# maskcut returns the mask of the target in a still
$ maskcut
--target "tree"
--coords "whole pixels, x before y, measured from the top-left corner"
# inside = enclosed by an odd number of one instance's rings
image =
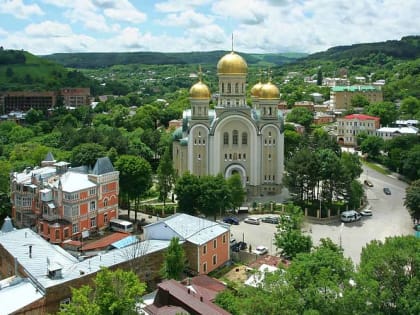
[[[99,144],[95,143],[83,143],[75,147],[74,147],[71,153],[71,162],[73,166],[80,166],[84,165],[86,166],[93,167],[96,162],[98,158],[106,156],[106,148]]]
[[[312,247],[312,241],[310,236],[303,235],[302,231],[295,229],[287,229],[284,231],[279,230],[279,232],[275,234],[275,241],[276,247],[282,250],[282,255],[284,255],[293,258],[299,253],[309,253]]]
[[[406,119],[411,119],[417,115],[420,111],[420,101],[416,98],[412,96],[403,99],[401,103],[401,105],[399,109],[400,117]]]
[[[227,183],[229,191],[230,199],[232,206],[234,209],[240,207],[244,201],[246,194],[246,192],[242,184],[242,180],[240,174],[236,173],[227,179]],[[224,211],[226,205],[224,203],[222,207]]]
[[[195,176],[188,172],[187,172],[177,179],[175,186],[174,191],[177,197],[179,211],[185,213],[193,215],[199,211],[199,198],[201,193],[200,180],[197,176]]]
[[[152,169],[148,161],[140,157],[129,155],[121,155],[116,162],[115,166],[120,173],[120,181],[121,195],[125,196],[126,205],[128,208],[128,214],[130,217],[131,204],[131,200],[135,201],[136,210],[140,202],[140,199],[150,188],[152,184]],[[135,213],[135,219],[137,222],[137,210]]]
[[[406,194],[404,204],[408,209],[412,217],[418,219],[420,218],[420,179],[413,181],[406,189]]]
[[[378,117],[380,117],[380,122],[382,126],[388,126],[392,124],[396,120],[398,116],[398,112],[396,107],[394,103],[390,102],[380,102],[376,103],[373,103],[363,110],[366,114]]]
[[[97,274],[93,282],[93,286],[84,285],[78,289],[72,288],[72,299],[70,303],[61,307],[63,307],[58,314],[62,315],[66,314],[75,315],[84,314],[93,315],[136,314],[135,308],[137,303],[141,301],[141,297],[146,288],[145,284],[140,282],[137,276],[131,271],[124,271],[120,269],[112,271],[103,267]]]
[[[300,124],[305,127],[305,131],[309,133],[310,125],[312,124],[313,118],[313,113],[309,110],[307,108],[301,107],[294,107],[291,111],[286,117],[287,122],[294,122]]]
[[[201,192],[199,198],[199,210],[207,216],[213,216],[215,220],[218,214],[222,212],[223,208],[227,205],[231,204],[229,188],[225,179],[220,173],[219,175],[215,176],[210,175],[204,176],[200,178],[200,190]]]
[[[360,148],[362,152],[363,153],[367,153],[370,159],[376,159],[379,157],[381,149],[382,149],[384,145],[384,141],[381,137],[375,136],[369,136],[361,143]]]
[[[157,173],[159,190],[159,194],[160,200],[163,200],[164,207],[165,207],[167,195],[170,192],[175,181],[175,171],[173,167],[171,155],[168,147],[160,160],[159,165],[157,169]]]
[[[161,271],[163,278],[170,279],[180,280],[186,264],[185,252],[182,246],[179,242],[179,238],[175,237],[171,239],[170,244],[166,250],[164,260]]]
[[[413,180],[420,179],[420,144],[417,144],[412,147],[409,151],[404,153],[404,159],[402,163],[402,173],[410,179]]]
[[[358,294],[363,295],[365,300],[364,309],[365,314],[420,314],[420,303],[418,297],[418,293],[420,289],[420,243],[419,239],[412,236],[398,236],[386,238],[385,242],[374,240],[362,249],[361,258],[359,266],[359,270],[355,280],[357,287]]]
[[[369,106],[369,102],[367,98],[364,95],[360,94],[355,94],[351,99],[351,106],[354,107],[364,107]]]
[[[323,78],[323,76],[322,71],[320,66],[317,73],[317,84],[318,86],[322,86]]]

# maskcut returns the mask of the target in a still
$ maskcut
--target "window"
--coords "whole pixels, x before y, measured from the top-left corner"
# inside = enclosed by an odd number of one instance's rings
[[[44,224],[40,223],[40,232],[43,233],[43,225]]]
[[[66,228],[64,230],[64,237],[66,240],[69,236],[69,230],[70,229]]]
[[[246,153],[243,153],[243,160],[246,160]]]
[[[223,94],[225,89],[224,88],[224,83],[222,83],[222,92]]]
[[[216,249],[217,247],[217,240],[215,240],[217,239],[213,240],[213,248]]]
[[[207,245],[204,245],[203,248],[203,254],[206,254],[207,252]]]
[[[226,152],[224,156],[225,156],[225,162],[228,158],[228,156]]]
[[[201,137],[201,131],[198,131],[198,137]]]
[[[228,83],[227,88],[227,93],[229,93],[230,95],[231,91],[231,83]]]
[[[106,212],[104,215],[104,223],[107,223],[108,221],[108,215]]]
[[[96,227],[96,217],[92,217],[94,218],[90,218],[90,227]]]
[[[237,130],[233,130],[232,137],[233,135],[232,142],[235,146],[236,145],[238,144],[238,132]]]
[[[74,234],[79,232],[79,227],[78,223],[76,223],[72,225],[72,229],[73,233]]]
[[[96,195],[96,188],[92,188],[89,190],[89,194],[92,195]]]
[[[213,265],[216,265],[217,263],[217,255],[213,255],[212,259],[213,263]]]
[[[226,235],[225,233],[222,237],[222,242],[225,243],[226,243]]]
[[[235,83],[235,93],[238,93],[239,91],[239,84],[237,83]]]
[[[55,230],[55,238],[56,240],[60,239],[60,232],[57,228],[57,230]]]
[[[96,201],[91,201],[90,204],[89,210],[92,211],[96,210]]]
[[[106,197],[103,202],[104,203],[104,207],[107,207],[108,205],[108,200]]]
[[[229,136],[227,132],[224,132],[223,137],[223,141],[224,145],[228,145],[229,143]]]
[[[242,144],[245,145],[247,144],[247,134],[248,133],[244,132],[242,134]]]
[[[207,263],[203,263],[203,272],[206,273],[207,271]]]
[[[200,160],[201,160],[201,154],[197,154],[197,159]]]
[[[240,161],[242,156],[241,153],[238,154],[238,158]]]
[[[268,160],[271,160],[271,154],[268,154]]]

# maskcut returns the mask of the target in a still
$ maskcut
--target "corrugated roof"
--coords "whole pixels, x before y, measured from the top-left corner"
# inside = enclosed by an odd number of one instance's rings
[[[106,236],[98,240],[87,243],[82,247],[82,250],[85,251],[92,250],[103,249],[118,241],[119,241],[127,237],[129,235],[126,233],[117,232]]]
[[[378,117],[372,116],[361,114],[352,114],[344,117],[345,119],[349,119],[349,120],[353,119],[364,120],[380,120],[380,118]]]
[[[165,225],[170,228],[180,236],[181,240],[187,240],[194,244],[200,245],[204,244],[229,230],[228,227],[217,222],[211,221],[201,218],[181,213],[178,213],[157,222],[151,224],[145,227],[156,225]]]
[[[111,244],[112,247],[120,249],[133,244],[139,241],[139,239],[135,236],[131,235]]]
[[[0,234],[0,243],[12,256],[17,258],[19,262],[27,271],[39,284],[44,291],[47,288],[67,282],[95,272],[99,271],[101,267],[109,267],[129,260],[134,258],[165,249],[169,246],[170,241],[152,240],[141,242],[141,246],[137,243],[121,249],[116,249],[100,255],[79,262],[76,258],[72,256],[59,246],[53,245],[28,228],[26,228],[6,233]],[[59,265],[62,267],[62,278],[58,279],[52,279],[47,276],[47,258],[50,264]],[[29,258],[29,245],[32,245],[32,254]]]

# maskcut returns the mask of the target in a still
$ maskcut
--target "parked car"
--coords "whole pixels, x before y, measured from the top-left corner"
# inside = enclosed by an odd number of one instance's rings
[[[239,242],[238,242],[233,245],[231,245],[231,250],[235,252],[239,252],[241,250],[245,250],[247,247],[247,243],[241,241]]]
[[[268,249],[264,246],[260,245],[261,246],[257,246],[252,252],[255,254],[259,255],[263,255],[268,253]]]
[[[238,219],[234,217],[225,217],[224,219],[223,217],[223,222],[226,223],[234,225],[239,225],[239,219]]]
[[[367,180],[364,180],[364,184],[369,187],[373,187],[373,183],[369,180],[365,179]]]
[[[386,188],[383,188],[384,193],[387,195],[391,195],[391,190],[389,188],[385,187]]]
[[[361,214],[354,210],[348,210],[350,211],[345,211],[341,213],[341,221],[346,223],[351,222],[357,221],[360,220],[361,216]]]
[[[279,217],[273,216],[266,216],[261,219],[262,222],[274,224],[279,224]]]
[[[258,218],[252,217],[248,217],[246,218],[245,218],[244,222],[250,224],[258,225],[260,224],[260,220]]]
[[[361,216],[372,216],[373,214],[371,209],[365,209],[359,212]]]

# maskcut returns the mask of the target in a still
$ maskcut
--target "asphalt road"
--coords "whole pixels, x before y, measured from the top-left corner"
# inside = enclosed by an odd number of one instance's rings
[[[399,180],[394,176],[387,176],[377,172],[370,168],[364,167],[364,171],[360,178],[361,182],[368,178],[373,184],[373,187],[365,187],[368,201],[368,206],[373,210],[373,217],[364,217],[358,222],[342,224],[339,219],[327,222],[305,222],[303,229],[308,235],[311,235],[314,245],[318,245],[321,238],[329,238],[337,244],[342,246],[344,250],[344,255],[351,258],[355,264],[359,263],[362,249],[366,244],[375,239],[383,241],[386,237],[400,235],[408,235],[413,233],[412,226],[412,222],[409,213],[403,204],[405,195],[405,190],[407,184]],[[259,225],[251,225],[243,222],[243,215],[239,226],[231,225],[231,234],[238,241],[244,240],[254,248],[259,245],[265,245],[271,254],[276,254],[276,249],[273,240],[276,229],[275,225],[267,223],[262,223]],[[391,189],[391,195],[385,195],[383,191],[384,186]],[[265,215],[254,215],[257,217],[261,217]]]

